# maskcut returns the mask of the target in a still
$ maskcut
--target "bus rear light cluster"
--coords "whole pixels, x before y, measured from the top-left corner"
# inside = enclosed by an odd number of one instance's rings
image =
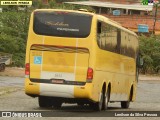
[[[87,80],[92,80],[93,78],[93,69],[92,68],[88,68],[87,73]]]
[[[28,63],[26,63],[25,68],[25,75],[29,75],[30,73],[30,64]]]

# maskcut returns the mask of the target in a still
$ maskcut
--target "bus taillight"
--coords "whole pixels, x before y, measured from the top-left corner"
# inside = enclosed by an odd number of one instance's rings
[[[28,63],[26,63],[25,68],[25,75],[29,75],[30,73],[30,64]]]
[[[93,69],[92,68],[88,68],[87,75],[87,80],[92,80],[93,78]]]

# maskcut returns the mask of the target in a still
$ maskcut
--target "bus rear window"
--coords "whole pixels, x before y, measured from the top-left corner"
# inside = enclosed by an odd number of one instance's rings
[[[69,37],[84,38],[88,36],[89,36],[91,28],[92,15],[83,14],[79,13],[69,12],[56,11],[52,12],[36,11],[34,14],[34,16],[33,29],[36,34],[43,35],[51,36],[64,37]]]

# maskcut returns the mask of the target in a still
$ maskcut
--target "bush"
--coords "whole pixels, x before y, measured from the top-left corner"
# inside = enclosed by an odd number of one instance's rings
[[[152,35],[150,37],[142,36],[139,37],[140,43],[140,52],[142,55],[144,59],[144,65],[142,69],[142,71],[144,74],[147,73],[158,73],[158,72],[160,69],[160,36],[156,36]]]
[[[9,53],[13,55],[14,66],[24,67],[25,58],[25,54],[26,42],[28,29],[29,17],[30,13],[20,12],[6,12],[8,11],[0,13],[0,47],[0,51],[2,52]]]

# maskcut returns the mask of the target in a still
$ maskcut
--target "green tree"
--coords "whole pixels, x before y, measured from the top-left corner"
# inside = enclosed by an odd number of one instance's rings
[[[142,55],[144,59],[143,73],[157,73],[160,69],[160,36],[153,36],[153,35],[149,37],[144,36],[140,36],[140,52]]]
[[[0,47],[0,51],[3,52],[9,53],[13,54],[13,59],[15,67],[16,66],[24,66],[24,62],[25,58],[24,56],[25,54],[25,50],[27,35],[28,30],[29,16],[30,15],[29,13],[21,12],[16,12],[12,11],[14,12],[4,12],[0,13]]]

